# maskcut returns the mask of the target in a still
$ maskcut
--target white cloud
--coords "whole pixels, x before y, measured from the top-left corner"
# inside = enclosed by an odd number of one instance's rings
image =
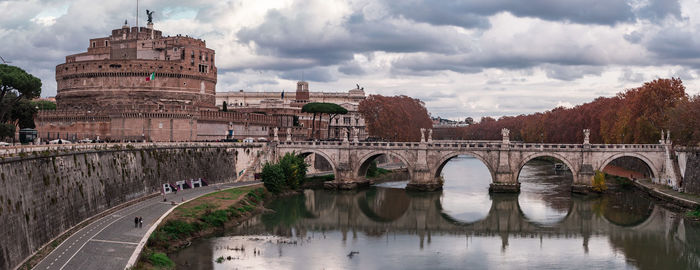
[[[167,35],[185,34],[206,40],[209,47],[215,49],[219,76],[217,90],[277,91],[294,89],[294,81],[302,71],[311,82],[311,89],[321,91],[347,91],[359,83],[371,94],[403,94],[423,99],[433,115],[454,118],[509,115],[548,110],[560,105],[573,106],[602,95],[609,96],[658,77],[681,76],[690,94],[698,94],[698,69],[700,65],[700,17],[696,12],[700,7],[698,1],[616,1],[601,3],[609,6],[605,13],[593,14],[541,4],[548,1],[535,1],[529,6],[500,1],[464,1],[456,4],[445,1],[414,2],[431,8],[430,13],[418,13],[395,1],[347,0],[322,1],[284,0],[255,1],[237,0],[229,1],[141,0],[141,9],[155,10],[155,25]],[[89,38],[106,36],[126,19],[134,26],[134,5],[115,0],[105,1],[28,0],[24,1],[0,1],[0,56],[43,79],[43,96],[55,95],[54,66],[63,62],[66,55],[85,51]],[[589,1],[574,0],[566,5],[586,5]],[[145,24],[145,14],[140,14],[141,24]]]

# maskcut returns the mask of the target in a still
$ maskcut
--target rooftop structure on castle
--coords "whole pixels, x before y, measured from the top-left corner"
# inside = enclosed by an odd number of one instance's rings
[[[96,110],[109,108],[120,109],[135,109],[140,106],[154,106],[158,108],[176,108],[180,110],[215,110],[215,93],[217,78],[214,50],[207,48],[205,41],[186,36],[163,36],[161,31],[153,29],[153,24],[149,22],[148,27],[130,27],[125,24],[122,28],[112,30],[111,36],[90,39],[87,52],[66,56],[66,61],[56,67],[57,92],[57,105],[59,110],[79,109]],[[154,72],[155,79],[147,80]]]

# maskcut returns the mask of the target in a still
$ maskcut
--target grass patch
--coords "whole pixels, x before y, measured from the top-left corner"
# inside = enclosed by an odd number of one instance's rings
[[[263,187],[250,186],[246,187],[224,190],[209,194],[191,201],[176,208],[166,221],[153,232],[149,238],[148,246],[158,251],[173,251],[172,243],[198,236],[201,231],[211,228],[223,227],[229,221],[254,210],[257,205],[262,202],[266,193]]]
[[[175,264],[166,254],[159,252],[153,252],[148,256],[148,260],[153,266],[168,269],[173,269],[175,265]]]
[[[328,174],[330,175],[326,175],[314,176],[305,178],[305,182],[322,182],[333,181],[335,178],[334,174]]]
[[[696,218],[700,218],[700,207],[692,211],[688,211],[686,214],[687,217]]]

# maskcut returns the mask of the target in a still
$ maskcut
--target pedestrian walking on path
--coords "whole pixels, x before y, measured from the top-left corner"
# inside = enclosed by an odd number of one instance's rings
[[[139,222],[139,228],[142,228],[143,222],[143,218],[141,217],[140,216],[138,220]]]
[[[134,222],[135,228],[137,228],[139,223],[139,217],[135,217]]]

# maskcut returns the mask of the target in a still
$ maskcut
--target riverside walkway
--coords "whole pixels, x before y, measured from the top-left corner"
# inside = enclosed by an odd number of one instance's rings
[[[645,191],[652,196],[665,201],[690,209],[696,209],[700,208],[700,195],[691,194],[678,192],[674,190],[667,186],[659,184],[652,183],[649,179],[642,179],[634,182],[637,187]]]
[[[133,265],[139,253],[145,244],[150,234],[164,216],[178,205],[171,205],[170,201],[180,202],[189,200],[223,189],[258,184],[262,182],[249,181],[211,185],[194,189],[183,190],[175,194],[171,193],[167,195],[168,202],[163,202],[163,197],[159,196],[135,203],[96,220],[81,229],[66,239],[32,269],[42,270],[47,269],[86,269],[121,270]],[[133,219],[138,216],[143,217],[143,228],[135,228]]]

